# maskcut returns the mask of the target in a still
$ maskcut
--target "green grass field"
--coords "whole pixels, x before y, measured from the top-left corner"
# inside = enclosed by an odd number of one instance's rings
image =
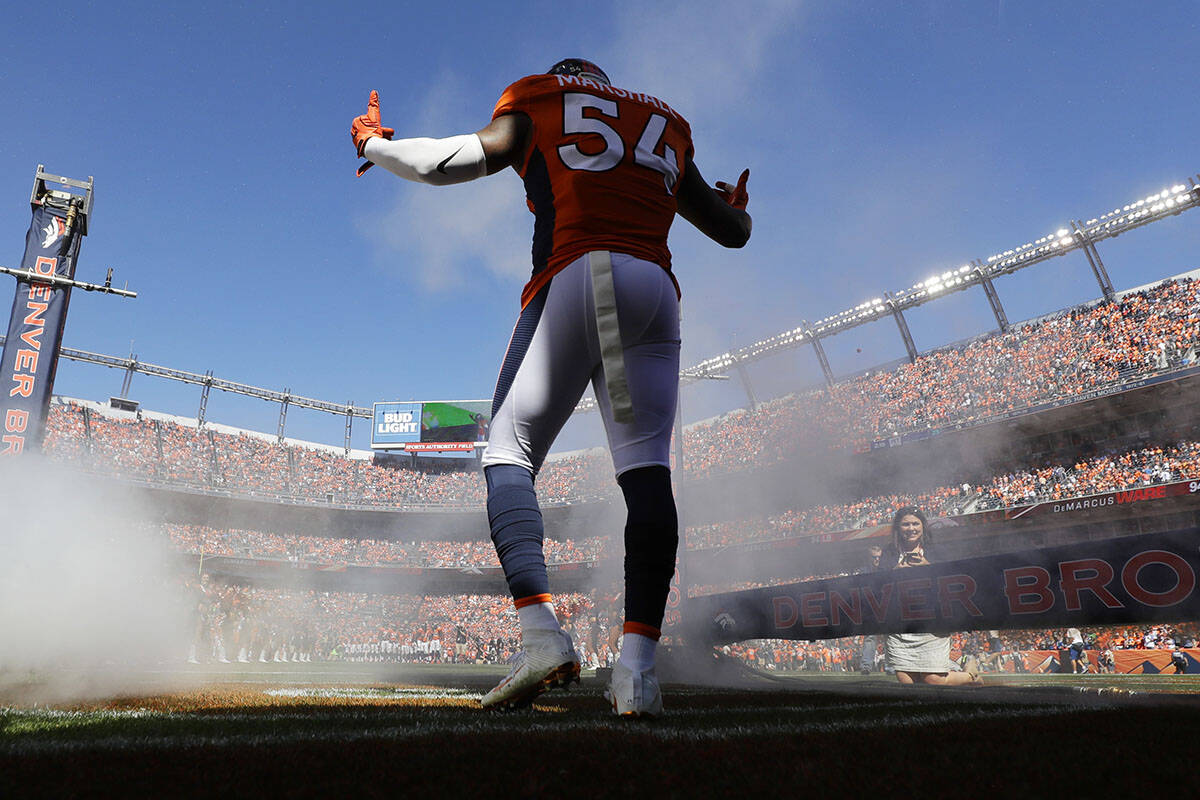
[[[667,714],[659,720],[628,722],[611,717],[593,676],[571,691],[546,694],[529,710],[504,714],[479,711],[477,697],[506,671],[499,667],[402,667],[262,664],[100,676],[137,685],[138,691],[107,689],[105,699],[52,702],[68,688],[96,693],[105,682],[93,675],[5,676],[0,684],[0,797],[117,796],[407,796],[413,791],[511,797],[688,796],[763,790],[829,794],[867,790],[895,794],[1015,789],[1047,794],[1076,780],[1101,789],[1185,788],[1194,781],[1194,754],[1200,739],[1200,676],[1011,676],[993,679],[982,689],[900,688],[885,676],[783,674],[769,680],[745,675],[729,688],[670,685],[666,693]]]

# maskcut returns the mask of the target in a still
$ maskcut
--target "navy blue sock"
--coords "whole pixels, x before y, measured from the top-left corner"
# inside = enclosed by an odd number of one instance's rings
[[[544,528],[534,489],[533,476],[530,470],[520,466],[502,464],[485,467],[488,496],[487,507],[492,539],[514,600],[520,600],[549,594],[549,586],[543,551]]]
[[[668,467],[652,466],[627,471],[617,478],[627,504],[628,514],[625,535],[625,629],[656,638],[662,623],[671,580],[675,571],[678,542],[678,521]]]

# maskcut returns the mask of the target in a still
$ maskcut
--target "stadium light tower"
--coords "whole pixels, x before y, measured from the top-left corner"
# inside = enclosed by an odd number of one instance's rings
[[[1092,239],[1081,222],[1073,219],[1072,224],[1074,231],[1073,235],[1081,242],[1081,247],[1087,259],[1103,295],[1107,301],[1112,301],[1115,292],[1108,274]]]
[[[285,426],[288,408],[291,402],[291,396],[290,387],[285,387],[280,405],[280,414],[277,431],[277,442],[283,443],[285,436]]]
[[[207,370],[202,385],[202,390],[197,419],[198,423],[198,428],[202,429],[205,424],[206,413],[209,396],[213,383],[213,374],[211,370]]]
[[[908,326],[901,309],[900,305],[896,303],[893,297],[890,293],[885,293],[885,297],[887,301],[887,305],[894,317],[907,352],[908,356],[910,362],[915,362],[918,354]]]
[[[131,345],[131,350],[128,363],[130,363],[123,377],[119,398],[126,399],[130,389],[133,376],[137,370],[138,361],[138,357],[132,350],[132,342]]]
[[[1024,244],[935,275],[908,288],[868,300],[854,307],[828,316],[815,323],[779,333],[734,351],[711,357],[681,371],[681,385],[702,379],[710,372],[722,371],[737,364],[745,364],[806,343],[812,343],[828,380],[831,375],[819,344],[820,340],[878,320],[889,315],[894,317],[911,360],[916,357],[916,350],[902,312],[955,292],[964,291],[977,285],[983,288],[1001,331],[1008,330],[1009,323],[994,283],[995,279],[1077,250],[1083,250],[1105,298],[1113,297],[1113,288],[1096,247],[1098,242],[1200,206],[1200,176],[1194,176],[1161,191],[1083,222],[1075,220],[1070,230],[1063,228]]]
[[[351,447],[352,427],[355,408],[353,399],[347,402],[345,413],[346,420],[345,425],[344,451],[347,456],[351,451]]]
[[[800,327],[784,331],[741,348],[707,358],[679,372],[681,387],[705,379],[727,380],[730,367],[743,373],[747,364],[808,343],[812,346],[827,382],[833,384],[834,375],[820,340],[892,315],[896,320],[911,360],[917,354],[902,311],[978,285],[983,288],[1001,332],[1008,330],[1009,322],[994,283],[995,279],[1076,250],[1083,250],[1105,297],[1112,297],[1112,286],[1095,243],[1200,206],[1200,174],[1166,189],[1086,221],[1072,220],[1071,230],[1060,228],[1055,232],[1019,246],[938,274],[905,290],[872,299],[811,324],[805,320]],[[122,358],[62,347],[59,353],[69,359],[203,386],[198,420],[203,424],[210,388],[281,404],[281,426],[288,405],[346,416],[348,430],[351,416],[371,420],[373,410],[328,402],[216,378],[210,371],[203,375],[141,362],[134,357]],[[111,287],[111,273],[103,286],[37,274],[37,282],[133,297],[136,293]],[[597,409],[592,396],[583,397],[573,413],[585,413]],[[45,175],[39,165],[39,179],[58,180],[77,188],[92,185]],[[28,278],[28,272],[0,267],[0,272]],[[5,345],[11,337],[0,336]],[[85,207],[90,213],[90,198]],[[86,228],[87,212],[82,219]]]
[[[976,260],[971,263],[975,268],[973,273],[983,288],[992,311],[997,321],[1000,333],[1006,333],[1009,327],[1009,322],[1001,301],[992,281],[986,273],[986,269],[980,261]]]
[[[802,320],[801,327],[803,331],[803,336],[807,337],[812,346],[826,381],[827,386],[832,386],[834,382],[834,376],[826,354],[819,338],[813,335],[809,324],[807,320]]]
[[[748,407],[752,410],[756,409],[758,404],[756,396],[747,370],[742,359],[738,354],[737,348],[733,347],[730,351],[733,355],[732,364],[737,372],[744,391],[747,397]]]

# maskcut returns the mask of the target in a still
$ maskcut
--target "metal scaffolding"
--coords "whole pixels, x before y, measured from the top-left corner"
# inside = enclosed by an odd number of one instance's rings
[[[811,324],[804,322],[802,326],[704,360],[679,372],[681,386],[704,380],[727,380],[730,367],[738,371],[751,406],[757,402],[745,366],[775,354],[807,344],[812,346],[827,382],[832,383],[835,377],[820,340],[870,323],[889,315],[895,318],[910,359],[918,354],[902,312],[953,293],[981,285],[1002,332],[1010,326],[993,280],[1079,249],[1084,252],[1105,298],[1111,299],[1114,291],[1095,244],[1200,206],[1200,184],[1191,176],[1181,184],[1084,222],[1072,221],[1072,230],[1062,229],[1021,246],[937,275],[908,289],[884,295]],[[202,374],[141,362],[133,353],[126,359],[70,348],[62,348],[61,357],[125,371],[122,395],[127,391],[134,372],[202,387],[198,421],[204,423],[211,388],[281,404],[278,435],[282,441],[288,407],[292,406],[346,417],[346,445],[348,450],[353,418],[372,419],[372,408],[357,407],[353,402],[341,404],[295,395],[288,389],[277,391],[215,377],[211,370]],[[132,291],[76,283],[76,287],[133,297]],[[593,397],[585,396],[576,407],[575,414],[597,409]]]
[[[894,317],[908,356],[909,362],[915,362],[917,357],[918,353],[910,331],[902,311],[898,306],[893,297],[889,294],[885,294],[886,302]]]
[[[905,290],[880,296],[811,324],[788,330],[736,350],[712,357],[682,371],[681,382],[688,383],[712,374],[725,372],[736,363],[745,364],[868,324],[886,316],[895,316],[899,325],[902,312],[950,294],[981,286],[988,295],[999,324],[1007,328],[1007,320],[993,284],[995,279],[1077,250],[1083,250],[1106,298],[1111,297],[1111,285],[1096,248],[1097,243],[1200,206],[1200,187],[1195,176],[1180,184],[1083,222],[1072,222],[1072,230],[1063,228],[1017,247],[936,275]]]

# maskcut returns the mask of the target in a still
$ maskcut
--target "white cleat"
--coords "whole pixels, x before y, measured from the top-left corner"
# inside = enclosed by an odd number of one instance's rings
[[[524,650],[516,655],[509,675],[481,699],[481,707],[508,710],[529,706],[536,697],[551,688],[560,687],[567,688],[571,682],[579,683],[580,677],[580,663],[570,635],[564,631],[547,631],[534,629],[523,634]]]
[[[625,718],[657,717],[661,715],[663,708],[660,687],[653,667],[647,671],[636,673],[618,661],[613,670],[610,685],[605,694],[605,698],[610,701],[615,714]]]

